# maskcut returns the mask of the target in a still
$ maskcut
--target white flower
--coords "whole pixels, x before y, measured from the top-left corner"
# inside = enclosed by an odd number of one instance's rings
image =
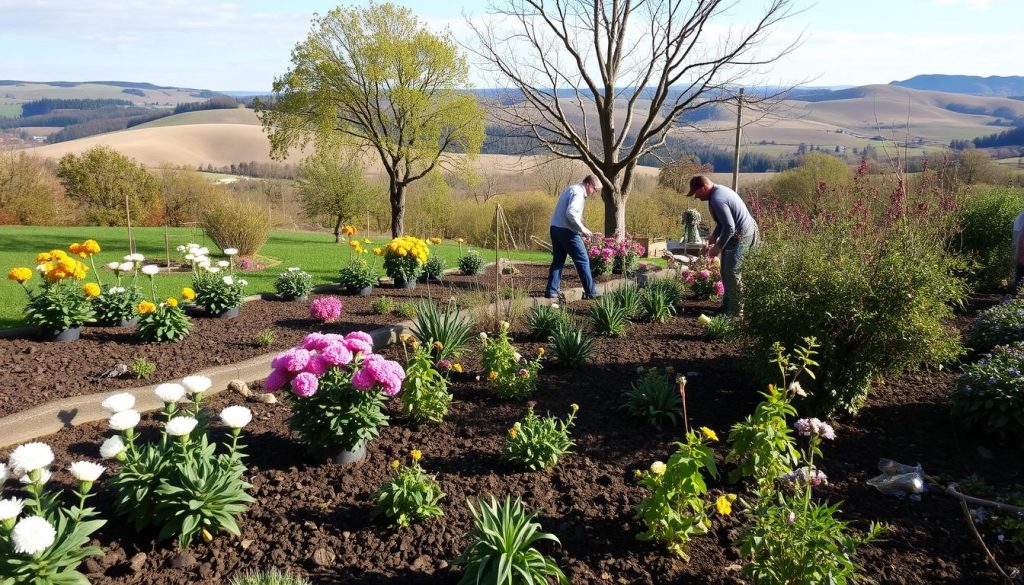
[[[16,524],[11,533],[11,540],[14,546],[14,551],[19,554],[34,555],[44,551],[52,545],[56,536],[56,530],[45,518],[38,516],[31,516],[22,519]]]
[[[51,478],[51,472],[47,469],[41,469],[38,480],[34,483],[38,483],[40,485],[45,485]],[[22,484],[27,485],[33,482],[29,473],[25,473],[18,478]]]
[[[189,253],[185,255],[185,259],[189,261],[190,261],[194,260],[195,256],[194,254],[190,253]]]
[[[169,435],[177,437],[185,436],[190,434],[198,424],[198,420],[193,417],[187,416],[178,416],[169,420],[166,426],[166,430]]]
[[[522,359],[522,355],[518,352],[515,352],[514,354],[514,358],[517,362],[521,360]]]
[[[141,272],[146,275],[151,276],[156,275],[159,271],[159,266],[150,264],[152,265],[146,265],[141,268]]]
[[[39,273],[44,273],[48,271],[46,264],[38,264],[36,267],[36,271],[41,272]]]
[[[212,386],[212,380],[204,376],[194,375],[185,377],[182,381],[183,385],[189,393],[199,393],[204,392]]]
[[[143,262],[145,259],[144,255],[140,253],[135,253],[130,255],[130,260],[131,260],[135,262]]]
[[[110,417],[108,422],[110,427],[117,431],[124,431],[134,428],[140,421],[140,414],[134,410],[126,410],[115,413]]]
[[[110,287],[112,288],[108,289],[108,293],[113,294],[121,294],[126,292],[126,289],[123,287]]]
[[[551,306],[551,308],[556,309],[560,308],[560,305],[557,303],[553,303],[549,306]]]
[[[288,272],[296,272],[300,271],[300,268],[298,267],[290,267],[286,270],[288,270]]]
[[[83,482],[95,482],[105,470],[104,466],[88,461],[78,461],[71,464],[69,470],[76,480]]]
[[[101,404],[102,407],[112,413],[117,413],[123,411],[132,409],[134,407],[136,399],[132,394],[125,392],[112,395],[103,400]]]
[[[11,454],[9,458],[9,464],[15,474],[25,474],[35,470],[42,469],[50,465],[54,459],[54,455],[50,447],[44,443],[38,442],[30,442],[22,445],[16,448]]]
[[[105,440],[100,447],[100,454],[103,459],[111,459],[116,457],[127,449],[119,436],[114,436]]]
[[[120,263],[116,261],[113,261],[106,264],[105,267],[110,270],[116,270],[120,267]]]
[[[155,388],[154,392],[159,399],[165,403],[174,403],[181,399],[185,393],[185,388],[181,384],[173,383],[165,383],[159,385]]]
[[[216,265],[221,268],[226,268],[230,266],[230,262],[224,260],[221,260],[217,261]]]
[[[243,406],[236,406],[225,407],[220,413],[220,417],[224,424],[233,429],[239,429],[245,427],[252,419],[252,415],[251,410]]]
[[[807,395],[806,391],[804,391],[802,387],[798,381],[794,381],[789,385],[788,390],[790,393],[796,396],[806,397]]]
[[[482,341],[487,339],[488,337],[486,333],[487,332],[480,332],[479,337]]]
[[[238,249],[236,248],[227,248],[223,250],[224,254],[228,256],[233,256],[238,254]]]
[[[197,248],[197,254],[204,256],[208,256],[209,255],[209,251],[208,247],[201,247]]]
[[[206,270],[211,273],[216,273],[220,272],[221,269],[219,267],[215,267],[205,266]]]
[[[9,473],[8,468],[6,463],[0,463],[0,489],[9,477]]]
[[[195,263],[199,266],[205,268],[210,266],[210,261],[208,257],[201,255],[196,255],[194,258]]]
[[[134,264],[129,261],[127,262],[120,263],[117,269],[121,272],[129,272],[134,270]]]
[[[239,279],[238,284],[243,287],[248,285],[246,284],[248,284],[247,280],[243,279]]]
[[[183,252],[186,250],[186,246],[182,245],[180,245],[176,247],[176,250],[179,252]]]
[[[650,468],[650,472],[656,475],[662,475],[666,472],[667,467],[665,463],[660,461],[656,461],[651,464]]]
[[[24,503],[20,498],[11,497],[0,501],[0,523],[18,517],[23,509]]]
[[[234,284],[234,280],[232,276],[230,275],[225,275],[222,280],[225,284],[230,286]]]

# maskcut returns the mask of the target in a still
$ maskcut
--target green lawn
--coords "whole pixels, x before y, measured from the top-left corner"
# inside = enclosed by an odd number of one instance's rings
[[[129,252],[126,228],[86,227],[40,227],[2,226],[0,230],[0,268],[4,274],[13,267],[22,266],[34,267],[36,253],[57,248],[65,249],[73,242],[94,239],[100,243],[103,251],[94,258],[102,280],[108,283],[114,276],[101,265],[121,258]],[[279,231],[273,233],[261,252],[261,256],[281,262],[260,272],[245,273],[249,293],[273,292],[276,276],[287,267],[298,266],[312,274],[317,284],[331,283],[348,257],[348,245],[335,244],[330,234]],[[5,279],[0,284],[0,328],[20,325],[25,296],[19,284]],[[137,228],[135,232],[137,248],[149,260],[160,263],[165,259],[164,228]],[[172,259],[180,259],[175,247],[192,241],[207,245],[214,252],[218,248],[205,238],[201,230],[185,228],[170,228],[169,241]],[[156,282],[159,297],[178,296],[182,287],[190,285],[190,276],[186,273],[157,275]],[[435,247],[435,252],[446,258],[446,267],[454,267],[459,254],[459,245],[447,241]],[[510,252],[512,259],[548,261],[551,257],[546,252]],[[363,244],[368,248],[381,245],[389,238],[376,237],[372,244]],[[493,261],[493,252],[481,250],[486,260]],[[38,283],[38,275],[27,284]],[[90,271],[89,281],[96,277]],[[148,295],[148,284],[143,290]]]
[[[12,103],[0,103],[0,117],[16,118],[21,116],[22,111],[22,107],[20,104]]]

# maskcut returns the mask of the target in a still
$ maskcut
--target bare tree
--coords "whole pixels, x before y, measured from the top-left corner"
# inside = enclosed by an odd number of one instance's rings
[[[602,182],[606,233],[625,233],[625,206],[639,160],[664,145],[672,129],[687,124],[687,115],[698,109],[730,101],[737,83],[782,58],[796,47],[800,39],[762,56],[765,41],[779,23],[792,15],[792,0],[771,0],[747,27],[724,27],[723,34],[715,34],[737,0],[498,0],[491,7],[492,15],[485,23],[469,22],[478,41],[470,48],[490,70],[509,81],[512,104],[492,112],[502,123],[521,127],[554,156],[582,161]],[[744,104],[776,97],[750,95]]]
[[[547,159],[535,167],[535,180],[540,188],[547,194],[557,197],[567,186],[582,178],[582,163],[553,155],[549,155]]]

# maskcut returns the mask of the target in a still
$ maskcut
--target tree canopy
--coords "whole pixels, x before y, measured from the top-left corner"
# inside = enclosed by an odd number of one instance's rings
[[[61,158],[58,165],[57,175],[65,189],[67,196],[85,206],[87,219],[97,225],[126,225],[128,209],[136,222],[142,221],[149,212],[158,190],[158,181],[140,164],[107,146],[96,146],[81,154],[68,153]]]

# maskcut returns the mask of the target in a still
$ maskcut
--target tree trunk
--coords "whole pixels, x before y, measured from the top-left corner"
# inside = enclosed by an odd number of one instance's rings
[[[402,236],[404,232],[404,221],[406,198],[406,185],[392,180],[390,186],[390,198],[392,219],[391,224],[392,237],[395,238]]]
[[[604,203],[604,232],[605,236],[610,236],[616,234],[620,235],[625,234],[626,228],[625,216],[626,202],[624,197],[617,191],[613,185],[606,185],[602,186],[602,199]]]
[[[340,229],[342,222],[343,217],[339,215],[336,219],[336,223],[333,231],[335,239],[335,243],[340,243]]]

